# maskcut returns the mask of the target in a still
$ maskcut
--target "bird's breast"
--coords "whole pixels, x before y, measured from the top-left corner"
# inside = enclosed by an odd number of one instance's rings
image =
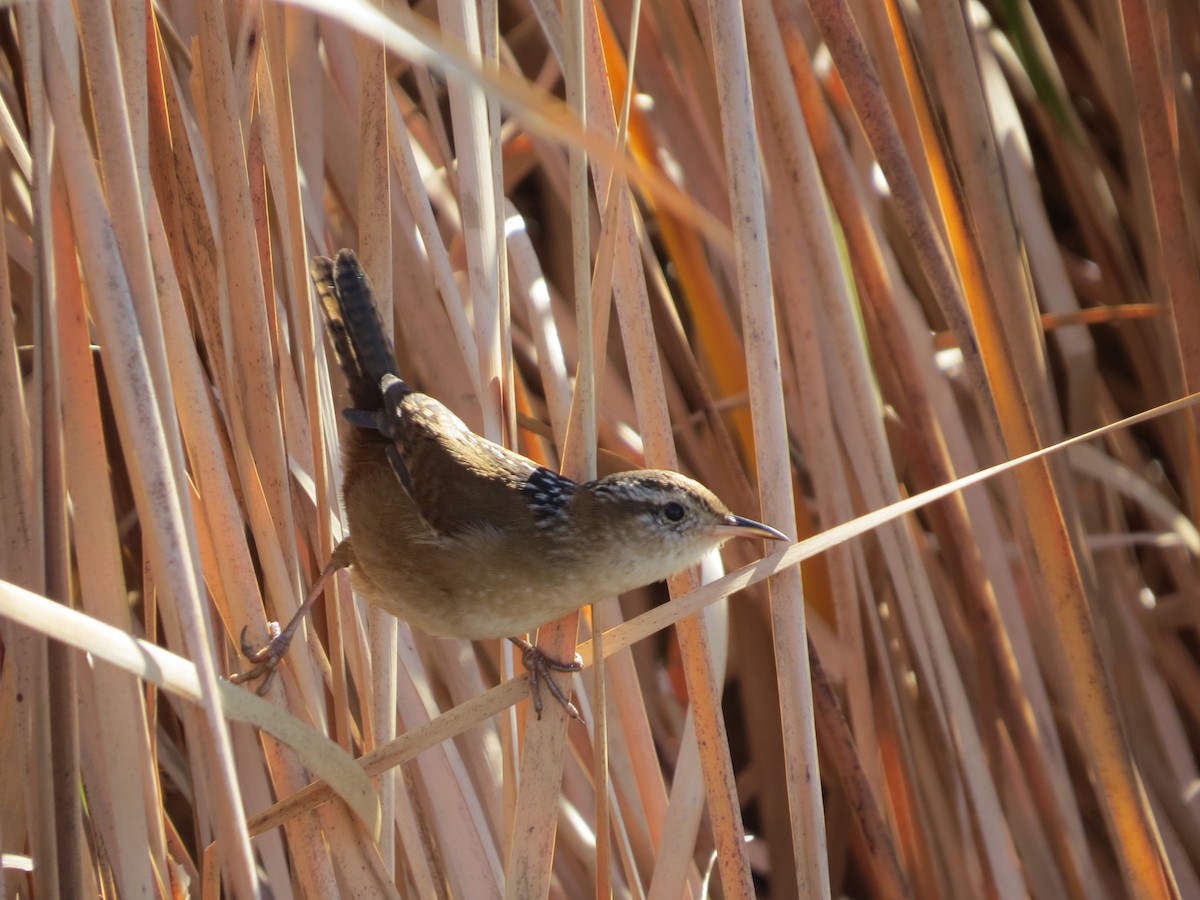
[[[353,478],[347,478],[344,488],[354,562],[352,574],[356,588],[371,603],[435,635],[468,639],[499,638],[526,632],[611,592],[592,565],[573,558],[553,529],[538,529],[532,516],[528,528],[501,527],[484,517],[452,535],[436,534],[424,521],[381,453],[379,462],[360,459]]]

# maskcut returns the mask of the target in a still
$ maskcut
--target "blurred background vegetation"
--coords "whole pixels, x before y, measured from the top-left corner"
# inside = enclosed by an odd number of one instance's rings
[[[746,0],[390,2],[22,2],[0,9],[0,844],[3,897],[161,896],[646,897],[1199,897],[1200,599],[1197,582],[1200,457],[1192,407],[1127,425],[1121,420],[1200,391],[1200,114],[1200,10],[1192,0]],[[218,679],[242,668],[237,635],[289,618],[341,535],[337,412],[345,402],[307,279],[308,257],[356,247],[386,304],[405,374],[485,434],[576,477],[641,465],[676,467],[707,483],[733,508],[805,539],[896,501],[1103,425],[1113,429],[812,554],[800,545],[696,594],[692,575],[646,589],[581,613],[577,639],[590,667],[572,683],[587,724],[529,717],[521,668],[501,646],[433,640],[359,604],[341,574],[262,702]],[[753,562],[763,549],[738,541],[703,566],[706,581]],[[538,638],[568,655],[577,635],[572,616]],[[295,794],[321,772],[345,800]],[[374,792],[350,759],[368,754]]]

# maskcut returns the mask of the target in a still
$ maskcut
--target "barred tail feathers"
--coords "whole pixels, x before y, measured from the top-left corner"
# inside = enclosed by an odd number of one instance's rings
[[[392,346],[385,333],[374,299],[374,293],[369,279],[353,251],[343,248],[334,261],[326,257],[314,257],[310,265],[310,274],[320,299],[327,327],[340,365],[346,377],[355,408],[371,411],[382,409],[383,401],[380,383],[384,375],[399,375]]]

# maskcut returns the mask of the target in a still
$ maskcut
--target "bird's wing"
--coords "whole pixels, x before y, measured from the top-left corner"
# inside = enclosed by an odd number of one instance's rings
[[[475,434],[443,404],[397,380],[385,377],[382,382],[384,408],[378,417],[379,431],[391,441],[387,448],[388,458],[422,518],[433,531],[448,536],[467,530],[492,527],[500,529],[538,520],[538,511],[524,492],[526,487],[539,471],[546,472],[533,462]],[[564,484],[573,484],[566,479],[559,479]]]

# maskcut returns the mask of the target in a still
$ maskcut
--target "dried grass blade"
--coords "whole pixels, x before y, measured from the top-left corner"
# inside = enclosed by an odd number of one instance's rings
[[[66,148],[63,157],[84,272],[95,303],[92,309],[103,341],[111,355],[126,351],[125,364],[109,367],[123,445],[137,463],[129,466],[139,509],[152,525],[145,532],[154,569],[184,623],[184,631],[204,686],[205,710],[214,743],[210,751],[218,770],[211,772],[216,817],[231,838],[227,864],[235,895],[248,897],[254,893],[250,850],[234,774],[230,747],[216,699],[217,688],[207,621],[200,599],[194,549],[184,522],[187,498],[178,496],[173,487],[181,482],[172,461],[145,357],[138,353],[140,340],[124,271],[118,265],[120,256],[91,163],[91,154],[72,88],[64,82],[65,67],[57,39],[43,21],[42,38],[47,57],[45,69],[55,121]]]

